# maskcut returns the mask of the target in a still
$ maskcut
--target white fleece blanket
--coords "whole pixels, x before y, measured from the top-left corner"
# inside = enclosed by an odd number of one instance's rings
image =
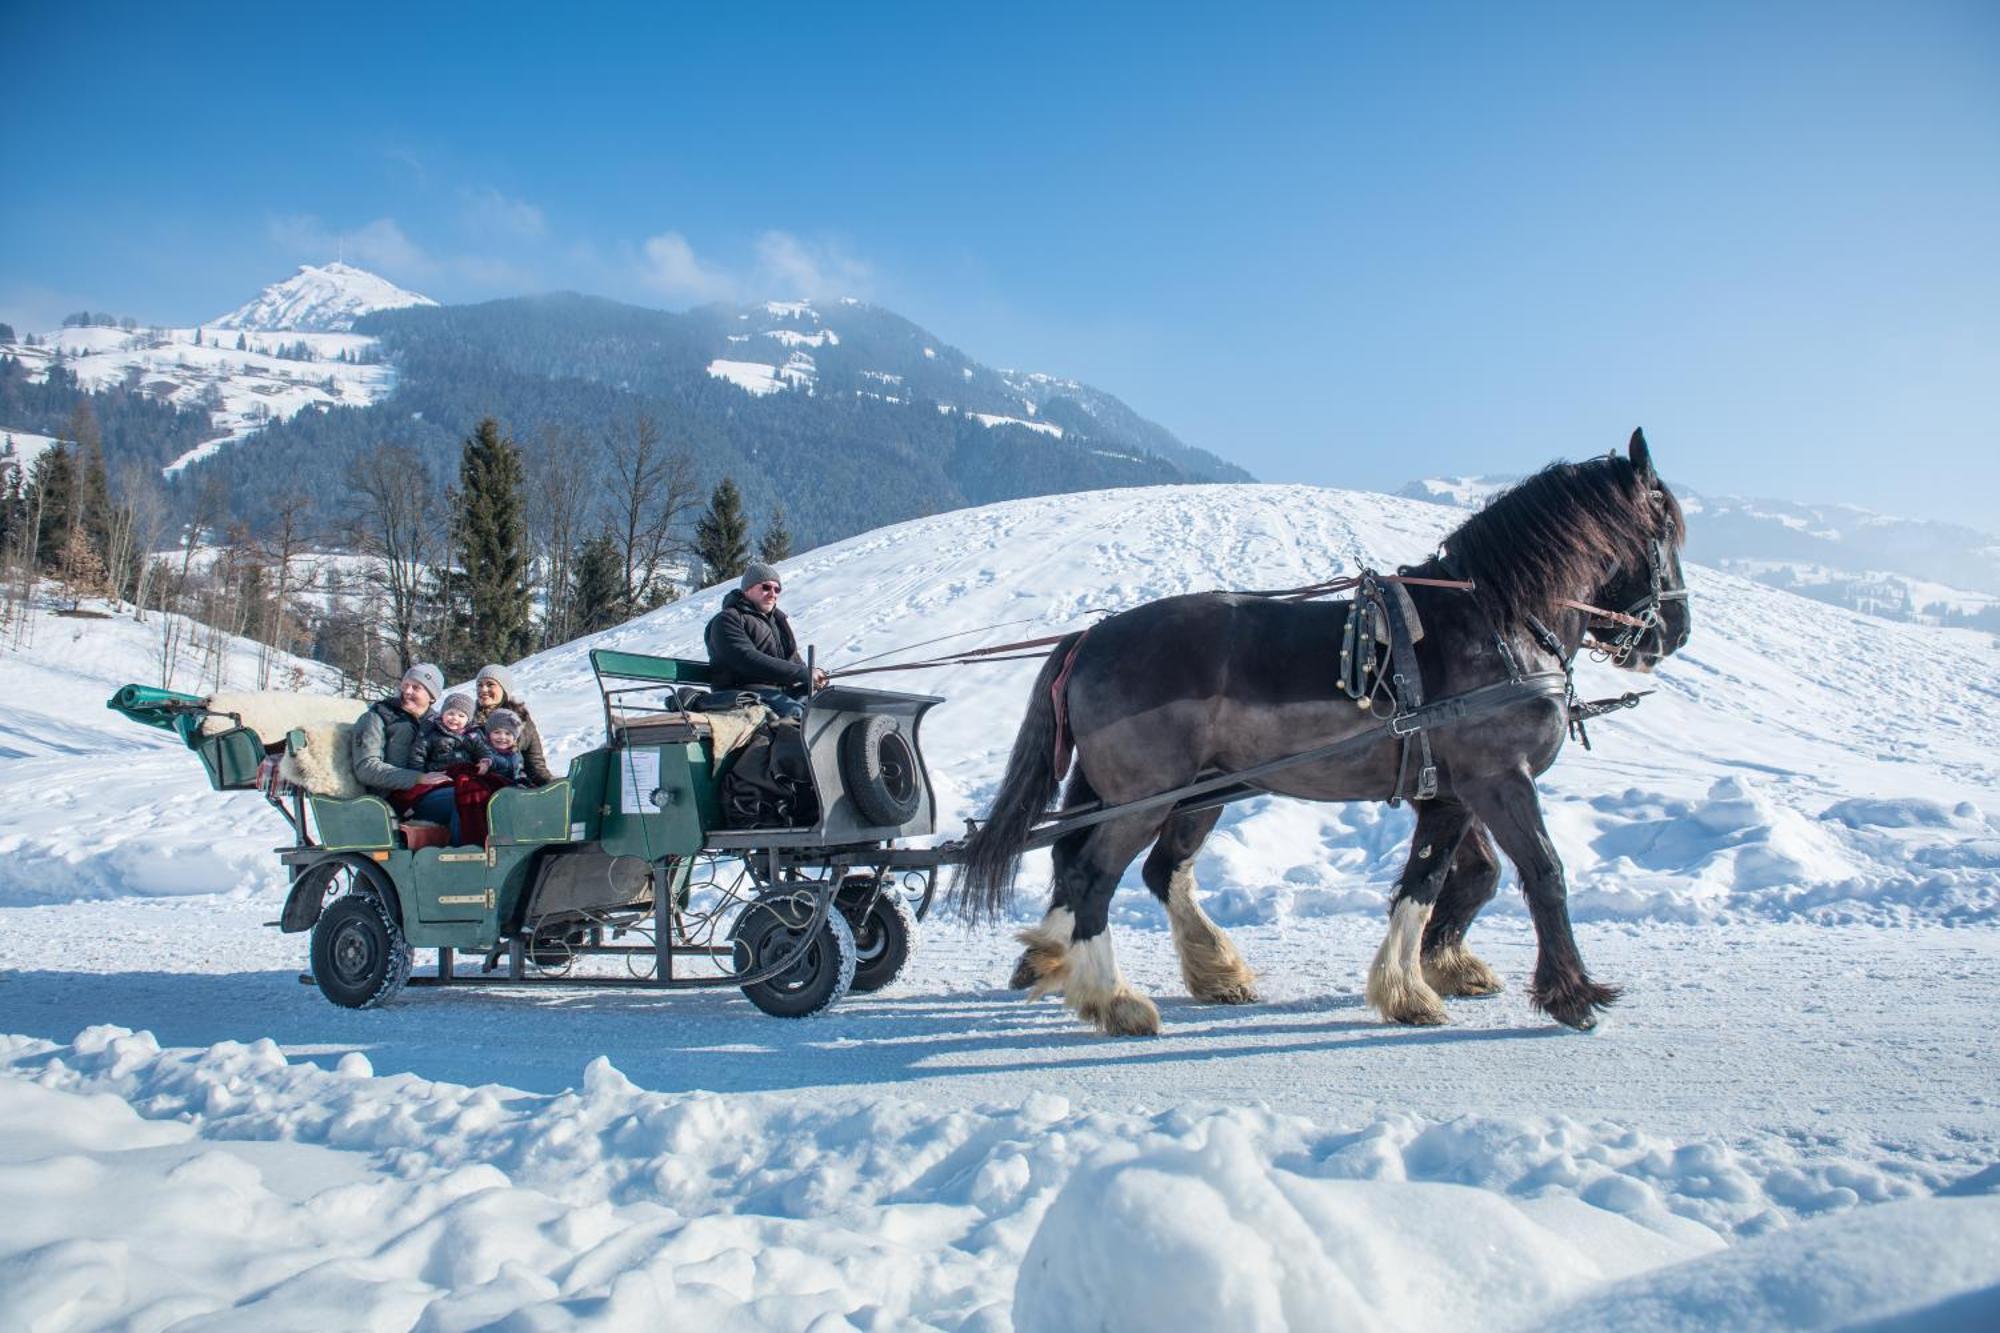
[[[350,798],[366,794],[352,771],[349,748],[353,724],[368,707],[365,701],[340,697],[277,692],[218,693],[206,701],[212,714],[203,721],[203,734],[214,734],[237,725],[226,713],[239,714],[243,725],[257,732],[267,746],[282,744],[289,732],[297,728],[305,733],[305,744],[281,760],[280,777],[317,795]]]

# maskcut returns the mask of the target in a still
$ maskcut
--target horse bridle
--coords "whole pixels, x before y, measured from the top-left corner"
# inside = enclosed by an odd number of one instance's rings
[[[1674,536],[1674,523],[1662,492],[1654,489],[1650,494],[1661,513],[1661,530],[1649,540],[1649,592],[1619,612],[1568,598],[1562,604],[1587,614],[1586,644],[1596,656],[1623,667],[1649,634],[1661,631],[1661,606],[1670,601],[1686,601],[1689,594],[1685,586],[1673,589],[1664,587],[1669,545]],[[1606,584],[1617,575],[1621,565],[1614,559],[1604,575]]]

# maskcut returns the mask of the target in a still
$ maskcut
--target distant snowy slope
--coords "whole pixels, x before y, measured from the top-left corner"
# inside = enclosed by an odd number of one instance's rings
[[[2000,629],[2000,536],[1955,524],[1904,518],[1845,505],[1705,495],[1677,486],[1677,494],[1690,517],[1689,554],[1696,560],[1820,601],[1897,619],[1937,618],[1940,609],[1975,620],[1982,629]],[[1404,485],[1397,495],[1476,510],[1516,477],[1433,477]]]
[[[294,276],[267,287],[258,297],[212,322],[211,326],[230,330],[269,331],[346,332],[357,318],[372,311],[438,304],[432,299],[398,287],[375,274],[339,261],[322,266],[302,265]]]
[[[2000,660],[1980,634],[1889,624],[1694,567],[1694,641],[1649,681],[1586,663],[1579,685],[1591,697],[1653,687],[1644,706],[1593,725],[1594,752],[1571,746],[1543,781],[1552,826],[1568,867],[1580,917],[1984,920],[2000,911],[2000,837],[1983,808],[2000,782]],[[968,647],[1042,635],[1157,597],[1203,589],[1284,586],[1420,558],[1456,521],[1451,510],[1385,496],[1293,486],[1142,488],[1017,501],[906,523],[813,551],[785,564],[787,609],[823,664],[834,668],[920,641],[968,630],[945,646]],[[1403,856],[1409,815],[1374,805],[1324,806],[1261,799],[1230,810],[1198,868],[1223,917],[1243,921],[1378,908]],[[1036,666],[1018,663],[871,677],[861,683],[944,695],[923,736],[946,832],[984,810],[999,780]],[[601,741],[601,712],[586,660],[592,646],[695,656],[721,592],[712,590],[520,664],[519,675],[550,748],[561,761]],[[204,791],[195,765],[102,711],[100,696],[62,707],[52,724],[84,728],[67,753],[118,756],[151,789],[188,792],[173,839],[196,838],[239,867],[237,878],[277,883],[267,855],[271,830]],[[74,893],[184,891],[131,866],[126,890],[111,872],[89,872],[90,839],[8,811],[11,799],[58,782],[61,770],[0,774],[0,867],[0,899],[59,897]],[[126,798],[108,793],[79,799],[77,820],[130,825]],[[59,846],[71,876],[26,875],[18,854]],[[1131,897],[1123,909],[1135,921],[1158,924],[1149,902]],[[93,697],[116,670],[86,684]]]

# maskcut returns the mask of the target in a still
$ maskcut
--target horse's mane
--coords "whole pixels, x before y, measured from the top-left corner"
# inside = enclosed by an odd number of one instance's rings
[[[1503,625],[1517,624],[1530,614],[1553,622],[1564,598],[1582,596],[1599,584],[1613,559],[1628,569],[1644,568],[1657,524],[1648,493],[1656,487],[1662,494],[1677,546],[1687,530],[1677,501],[1663,485],[1643,482],[1631,461],[1614,454],[1575,463],[1557,461],[1497,495],[1441,543],[1453,571],[1477,584],[1477,594]]]

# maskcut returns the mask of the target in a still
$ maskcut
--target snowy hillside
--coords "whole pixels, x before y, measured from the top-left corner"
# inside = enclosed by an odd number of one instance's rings
[[[1900,620],[1919,619],[1933,624],[1942,616],[1956,616],[1989,630],[2000,630],[2000,537],[1956,524],[1902,518],[1850,506],[1697,494],[1683,488],[1677,491],[1691,520],[1690,555],[1695,559],[1811,599]],[[1478,508],[1514,478],[1484,476],[1431,478],[1405,485],[1396,494],[1460,508]]]
[[[258,298],[212,324],[188,328],[64,327],[28,343],[0,344],[0,355],[18,358],[32,382],[46,379],[51,365],[60,365],[87,392],[123,386],[180,409],[206,413],[213,429],[211,437],[170,462],[164,470],[169,476],[274,422],[288,420],[302,411],[371,404],[389,395],[397,380],[392,367],[379,362],[374,338],[346,332],[354,318],[369,311],[435,303],[357,268],[337,263],[322,267],[305,266],[292,278],[267,288]],[[0,420],[0,435],[15,433]]]
[[[1594,724],[1595,752],[1566,751],[1542,784],[1588,962],[1629,994],[1594,1037],[1555,1030],[1522,997],[1533,941],[1509,888],[1473,934],[1509,986],[1493,1000],[1454,1001],[1446,1029],[1385,1028],[1361,1007],[1360,988],[1410,823],[1407,812],[1262,800],[1231,809],[1196,868],[1206,901],[1260,971],[1263,1003],[1219,1010],[1184,998],[1160,913],[1131,875],[1113,919],[1127,973],[1163,1001],[1166,1035],[1143,1043],[1085,1037],[1063,1010],[1000,990],[1012,945],[933,917],[908,977],[808,1025],[763,1018],[737,995],[418,993],[381,1012],[338,1011],[296,981],[301,942],[260,927],[280,902],[279,824],[250,797],[211,794],[185,750],[104,710],[113,683],[147,678],[146,642],[92,621],[0,657],[10,754],[0,769],[0,1033],[0,1139],[0,1253],[16,1310],[54,1323],[167,1322],[227,1311],[252,1322],[404,1328],[634,1326],[710,1315],[732,1327],[1059,1329],[1098,1327],[1406,1328],[1476,1318],[1490,1328],[1831,1328],[1900,1314],[1970,1328],[2000,1310],[2000,1036],[1999,750],[2000,658],[1984,635],[1885,623],[1692,567],[1694,640],[1649,682],[1587,667],[1586,695],[1656,686],[1643,707]],[[830,668],[964,629],[958,647],[1036,636],[1171,592],[1295,584],[1423,555],[1459,516],[1434,504],[1291,485],[1150,488],[1014,501],[870,532],[785,563],[785,607]],[[1036,666],[1018,663],[865,680],[944,695],[922,738],[948,827],[982,810],[998,779]],[[518,664],[518,678],[557,757],[601,739],[588,647],[694,652],[718,591]],[[1025,917],[1045,861],[1023,871]]]
[[[375,274],[339,261],[322,266],[301,265],[296,275],[267,287],[257,298],[211,322],[214,327],[232,330],[268,332],[290,331],[325,333],[350,331],[356,318],[374,311],[438,304],[429,298],[398,287]]]

